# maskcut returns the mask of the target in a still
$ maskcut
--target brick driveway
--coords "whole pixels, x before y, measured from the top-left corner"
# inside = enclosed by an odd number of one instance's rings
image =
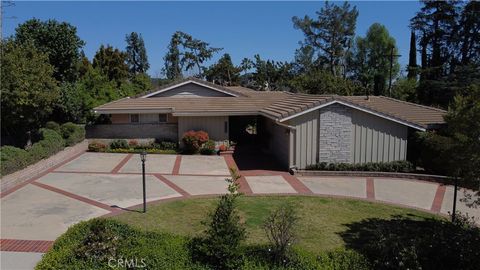
[[[123,209],[141,204],[142,200],[141,171],[139,156],[134,154],[83,153],[68,160],[24,184],[9,190],[1,194],[1,245],[2,257],[10,258],[20,252],[43,253],[50,247],[54,240],[70,226],[80,221],[109,214],[117,213]],[[411,207],[435,213],[445,214],[452,209],[453,188],[435,183],[413,180],[385,178],[345,177],[296,177],[282,171],[241,170],[241,191],[247,194],[294,194],[347,197],[383,202]],[[232,156],[191,156],[169,155],[149,155],[146,162],[147,200],[149,202],[174,198],[220,194],[226,192],[226,184],[224,180],[229,174],[229,167],[238,168]],[[468,211],[472,216],[480,217],[480,209],[469,209],[460,201],[458,207],[460,211]],[[458,192],[459,200],[464,196],[462,192]]]

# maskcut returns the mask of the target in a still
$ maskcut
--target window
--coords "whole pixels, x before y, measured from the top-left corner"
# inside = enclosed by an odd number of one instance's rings
[[[167,121],[167,114],[158,114],[158,122],[162,123],[166,123]]]
[[[139,115],[137,114],[131,114],[130,117],[130,122],[133,123],[138,123],[139,121]]]

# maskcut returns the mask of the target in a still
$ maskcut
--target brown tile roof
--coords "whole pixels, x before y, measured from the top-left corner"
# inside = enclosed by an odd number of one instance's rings
[[[388,118],[425,129],[431,128],[444,123],[443,117],[447,111],[381,96],[370,96],[368,99],[364,96],[313,95],[271,91],[257,91],[242,87],[223,87],[227,90],[236,93],[239,97],[211,97],[193,98],[185,97],[179,98],[171,97],[127,98],[108,103],[95,108],[96,113],[129,113],[141,111],[149,112],[170,112],[176,115],[221,115],[260,114],[280,121],[288,117],[294,118],[296,115],[330,102],[336,101]],[[205,84],[203,80],[199,82]]]

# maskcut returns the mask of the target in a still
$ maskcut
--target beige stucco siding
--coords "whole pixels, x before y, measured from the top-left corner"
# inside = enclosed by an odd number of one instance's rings
[[[173,89],[151,96],[152,97],[206,97],[225,97],[232,96],[225,93],[207,88],[193,83],[188,83],[190,84],[183,85]]]
[[[294,150],[292,154],[293,155],[292,159],[294,163],[289,166],[295,165],[299,168],[304,168],[308,165],[318,163],[318,146],[319,138],[318,140],[319,122],[319,111],[315,110],[306,114],[301,115],[289,121],[288,124],[293,126],[295,129],[293,142],[294,146],[293,148]]]
[[[218,141],[229,140],[228,123],[228,116],[219,116],[197,117],[185,117],[181,116],[183,117],[178,117],[178,130],[179,142],[186,131],[193,130],[203,130],[207,132],[212,140]]]
[[[406,159],[407,149],[407,145],[408,127],[371,114],[356,110],[352,110],[352,129],[351,158],[353,163],[378,162],[386,162]]]

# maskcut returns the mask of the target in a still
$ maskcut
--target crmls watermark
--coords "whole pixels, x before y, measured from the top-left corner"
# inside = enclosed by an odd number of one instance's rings
[[[146,259],[144,258],[138,259],[140,258],[117,258],[119,259],[114,258],[110,258],[108,261],[108,266],[111,268],[128,268],[126,269],[135,268],[145,268],[146,266]]]

